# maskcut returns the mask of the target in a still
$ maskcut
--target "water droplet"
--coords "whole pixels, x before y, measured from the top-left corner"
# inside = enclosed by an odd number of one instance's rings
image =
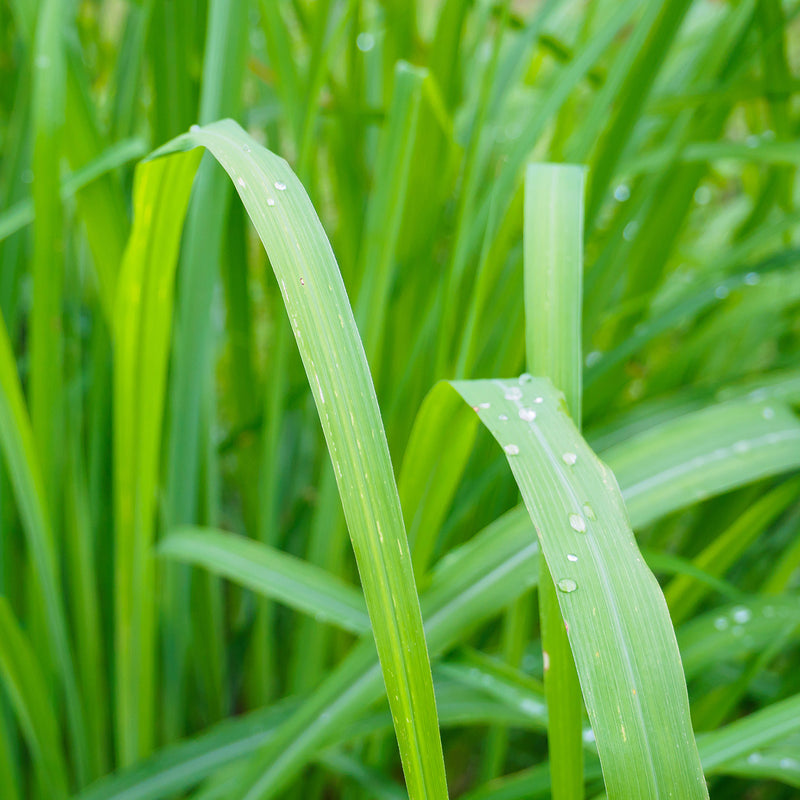
[[[723,285],[720,285],[715,288],[715,296],[719,299],[725,299],[729,294],[729,290],[727,286]]]
[[[585,358],[585,364],[587,367],[591,367],[598,363],[602,356],[602,352],[598,350],[595,350],[588,353]]]
[[[486,409],[490,408],[491,403],[487,402],[483,402],[478,404],[477,408],[484,409]]]
[[[375,39],[373,34],[369,32],[362,32],[357,35],[356,44],[357,48],[362,52],[370,52],[374,47],[375,43]]]
[[[519,455],[519,447],[515,444],[507,444],[503,448],[507,455]]]
[[[626,225],[623,231],[623,237],[626,241],[630,241],[634,239],[638,231],[639,226],[638,222],[634,220]]]
[[[550,667],[550,660],[549,653],[545,650],[543,650],[543,668],[544,672],[549,671]]]
[[[710,202],[712,195],[710,188],[706,186],[699,186],[694,194],[695,203],[699,205],[706,205]]]
[[[626,184],[622,183],[617,186],[614,191],[614,198],[619,202],[623,202],[627,201],[630,197],[630,189]]]
[[[558,588],[563,592],[568,593],[574,592],[577,588],[577,583],[573,580],[568,578],[559,580],[557,584]]]
[[[761,279],[759,273],[755,272],[748,272],[744,278],[744,284],[751,286],[755,285],[759,283]]]
[[[197,132],[200,130],[200,126],[198,124],[194,124],[190,126],[189,131],[193,133]]]
[[[726,629],[730,626],[727,618],[721,616],[716,618],[714,622],[714,626],[717,630],[721,631]]]
[[[582,738],[585,743],[591,743],[595,741],[595,734],[591,728],[585,728],[582,733]]]
[[[245,179],[241,176],[237,178],[237,183],[240,187],[244,188],[246,185]]]
[[[740,624],[745,624],[751,619],[752,615],[751,611],[747,607],[740,606],[733,610],[732,614],[734,621]]]
[[[242,148],[241,146],[242,151],[247,153],[251,152],[251,147],[247,144],[242,144]]]
[[[500,414],[497,418],[501,421],[506,421],[508,420],[508,416],[504,414]]]
[[[517,387],[511,387],[505,391],[505,399],[514,401],[521,399],[523,394],[521,389]]]
[[[524,421],[528,422],[532,422],[536,417],[536,413],[533,409],[527,408],[523,408],[519,410],[519,417]]]
[[[534,400],[533,402],[536,404],[541,404],[544,402],[544,398],[540,396],[537,396]]]
[[[569,517],[569,523],[572,528],[576,531],[582,533],[586,531],[586,523],[583,517],[578,514],[572,513]]]
[[[567,556],[568,561],[573,562],[577,562],[578,560],[578,556],[574,554],[570,553]]]
[[[797,766],[797,762],[794,759],[786,757],[781,759],[779,763],[780,767],[784,769],[791,769]]]
[[[562,459],[566,465],[574,465],[577,461],[577,454],[570,452],[566,452],[562,455]]]
[[[519,384],[525,384],[530,382],[533,380],[533,376],[529,373],[526,372],[521,374],[519,378]]]
[[[596,520],[597,518],[593,508],[588,502],[583,505],[583,512],[586,518],[590,520]]]
[[[266,201],[268,206],[271,206],[269,207],[275,206],[275,202],[274,198],[270,197],[268,197]]]
[[[761,762],[762,757],[759,753],[755,752],[749,755],[747,759],[748,763],[755,764]]]
[[[741,454],[748,452],[750,448],[750,444],[745,440],[741,440],[734,443],[733,448],[734,452]]]
[[[765,420],[769,420],[774,418],[775,414],[774,409],[768,406],[762,409],[762,416]]]
[[[286,184],[280,181],[276,181],[274,184],[275,188],[280,191],[284,191],[286,188]]]

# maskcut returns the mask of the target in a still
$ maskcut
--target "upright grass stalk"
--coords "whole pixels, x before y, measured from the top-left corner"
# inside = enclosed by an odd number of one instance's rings
[[[133,197],[140,211],[133,228],[118,282],[114,337],[115,619],[116,668],[115,675],[116,741],[118,763],[128,765],[149,753],[154,745],[156,628],[155,577],[152,550],[155,534],[156,489],[160,472],[160,449],[171,326],[175,268],[181,233],[170,223],[174,214],[184,215],[189,200],[190,182],[199,160],[198,155],[183,160],[157,163],[149,170],[138,173]]]
[[[569,411],[577,427],[581,424],[582,365],[581,348],[581,319],[583,264],[583,204],[585,168],[573,165],[531,164],[526,170],[524,215],[526,344],[528,368],[535,375],[549,377],[564,393]],[[583,778],[582,705],[580,687],[557,597],[556,589],[545,559],[540,559],[539,600],[542,647],[544,656],[544,679],[548,708],[548,739],[552,794],[553,800],[580,800],[584,797]]]

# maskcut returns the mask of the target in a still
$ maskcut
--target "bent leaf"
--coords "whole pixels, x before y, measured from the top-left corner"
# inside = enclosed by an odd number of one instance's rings
[[[547,380],[527,377],[519,380],[453,382],[453,386],[478,413],[482,422],[504,449],[536,530],[556,587],[589,716],[595,735],[609,799],[678,798],[708,798],[690,719],[687,692],[678,649],[663,594],[636,547],[619,489],[612,473],[594,454],[569,418],[563,397]]]
[[[361,578],[394,722],[410,796],[414,798],[446,798],[447,790],[428,653],[397,489],[376,396],[362,345],[335,257],[306,191],[286,162],[256,143],[233,121],[227,120],[196,128],[153,153],[153,158],[205,146],[229,174],[269,256],[285,304],[314,397],[329,450]],[[269,789],[261,768],[252,774],[247,798],[261,798]],[[148,197],[137,198],[137,213],[144,213],[166,187],[154,180]],[[157,175],[159,162],[140,165],[140,184],[145,185],[145,175]],[[173,214],[168,222],[179,228],[183,214]]]

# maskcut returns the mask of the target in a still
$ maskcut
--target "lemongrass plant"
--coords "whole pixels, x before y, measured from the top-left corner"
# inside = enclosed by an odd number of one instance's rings
[[[800,786],[800,597],[800,397],[796,185],[797,3],[772,0],[466,2],[123,0],[14,2],[0,7],[0,153],[0,797],[94,800],[390,799],[792,798]]]

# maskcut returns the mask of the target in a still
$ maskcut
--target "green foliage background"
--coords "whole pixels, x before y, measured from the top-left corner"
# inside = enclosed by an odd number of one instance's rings
[[[787,800],[800,792],[800,280],[798,234],[800,3],[776,0],[551,0],[508,2],[472,0],[6,0],[0,14],[0,798],[154,799],[159,798],[439,798],[448,795],[478,800],[666,797],[684,779],[703,797],[693,742],[677,718],[685,696],[667,612],[678,640],[699,756],[712,797]],[[586,165],[586,187],[547,189],[530,162]],[[598,521],[576,507],[601,547],[574,554],[577,531],[564,498],[581,496],[601,510]],[[636,684],[591,669],[594,641],[630,665]],[[646,685],[635,736],[615,698]],[[545,686],[539,611],[553,655],[563,694]],[[629,734],[656,758],[649,769],[625,768]],[[478,422],[505,444],[500,415],[511,416],[522,452],[502,451]],[[515,414],[536,395],[540,449]],[[570,676],[572,651],[588,715]],[[136,163],[172,139],[156,160]]]

